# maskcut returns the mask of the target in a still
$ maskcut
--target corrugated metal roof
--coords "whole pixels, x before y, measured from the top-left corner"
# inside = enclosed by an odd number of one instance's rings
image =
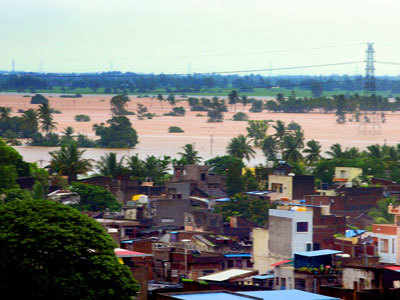
[[[362,234],[366,232],[366,230],[346,230],[345,237],[348,237],[349,238],[357,236]]]
[[[268,274],[270,275],[256,275],[251,278],[259,280],[273,279],[274,277],[274,275],[272,274]]]
[[[224,257],[231,258],[238,257],[251,258],[251,254],[249,253],[239,253],[235,254],[225,254]]]
[[[215,281],[224,281],[240,276],[244,276],[254,274],[254,270],[234,269],[229,269],[227,270],[208,275],[197,278],[200,280]]]
[[[264,291],[242,292],[237,293],[249,296],[257,297],[264,300],[277,300],[275,299],[284,300],[337,300],[340,298],[335,298],[317,294],[312,293],[299,290],[291,289],[293,290],[278,290]]]
[[[342,251],[333,250],[329,249],[325,249],[323,250],[310,251],[298,252],[297,252],[293,254],[298,255],[310,257],[325,255],[330,255],[335,254],[342,253]]]
[[[174,297],[174,299],[189,300],[200,300],[205,299],[209,300],[213,299],[222,300],[249,300],[252,298],[248,298],[244,296],[246,295],[241,295],[236,293],[220,292],[201,293],[197,292],[199,293],[182,294],[168,295]]]

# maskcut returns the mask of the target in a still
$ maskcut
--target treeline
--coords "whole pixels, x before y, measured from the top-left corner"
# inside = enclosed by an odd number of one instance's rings
[[[187,93],[213,89],[236,89],[242,92],[249,92],[256,88],[266,88],[279,87],[291,90],[296,89],[308,90],[312,92],[314,97],[321,96],[324,91],[330,91],[341,90],[351,92],[363,90],[364,84],[362,76],[335,75],[329,76],[276,76],[248,75],[244,76],[234,75],[201,74],[185,75],[145,74],[113,72],[103,73],[61,74],[56,73],[48,74],[34,73],[0,74],[0,91],[15,90],[21,92],[41,90],[46,90],[50,91],[58,87],[64,92],[73,92],[78,89],[88,89],[92,92],[100,92],[117,94],[124,93],[146,93],[161,89],[167,92]],[[377,91],[387,91],[391,93],[400,93],[400,81],[398,77],[385,76],[376,78],[376,85]]]
[[[130,98],[123,95],[116,96],[111,99],[111,106],[112,118],[108,119],[105,123],[96,124],[92,127],[99,139],[93,140],[82,134],[75,134],[73,127],[67,127],[60,135],[54,132],[57,127],[57,123],[54,119],[54,113],[58,112],[51,108],[47,99],[43,96],[39,94],[31,97],[31,104],[38,104],[38,109],[18,110],[21,116],[11,116],[12,110],[10,107],[0,107],[0,134],[10,145],[21,145],[21,139],[26,139],[28,144],[34,146],[60,146],[67,143],[76,142],[79,147],[131,148],[134,148],[138,142],[138,136],[130,121],[125,115],[130,114],[125,107]],[[78,115],[77,122],[82,121],[82,115]]]

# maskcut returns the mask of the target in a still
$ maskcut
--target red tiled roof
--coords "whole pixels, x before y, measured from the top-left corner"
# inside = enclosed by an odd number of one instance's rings
[[[284,264],[286,264],[292,262],[292,261],[290,258],[289,260],[285,260],[277,262],[278,263],[271,264],[272,267],[278,266]]]

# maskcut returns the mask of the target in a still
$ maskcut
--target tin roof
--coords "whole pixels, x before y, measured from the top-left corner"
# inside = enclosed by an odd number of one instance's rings
[[[333,250],[329,249],[325,249],[323,250],[310,251],[298,252],[294,253],[295,255],[299,255],[303,256],[312,257],[326,255],[330,255],[335,254],[342,253],[342,251]]]

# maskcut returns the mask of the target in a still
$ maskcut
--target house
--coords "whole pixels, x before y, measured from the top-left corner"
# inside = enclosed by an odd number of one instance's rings
[[[286,207],[279,209],[269,209],[269,233],[268,248],[270,253],[278,257],[291,258],[295,252],[307,251],[311,251],[313,246],[313,214],[311,210],[303,209],[299,211]]]
[[[373,235],[377,238],[378,246],[378,254],[380,258],[380,262],[384,263],[400,265],[400,206],[395,207],[389,204],[388,208],[388,212],[394,215],[394,224],[373,224],[372,229]]]
[[[299,200],[304,199],[304,195],[314,194],[314,177],[307,175],[297,175],[291,172],[291,168],[286,162],[281,162],[268,176],[268,190],[275,192],[270,195],[271,200]]]
[[[363,172],[361,168],[351,167],[335,167],[335,173],[333,181],[337,183],[350,183],[354,180],[358,179],[362,174],[362,172]]]
[[[319,250],[315,251],[295,252],[293,260],[284,261],[280,263],[274,264],[274,272],[275,280],[274,289],[293,289],[291,288],[317,293],[319,292],[319,286],[323,285],[332,286],[340,285],[341,278],[337,271],[332,257],[334,254],[341,253],[340,251],[330,250]]]

